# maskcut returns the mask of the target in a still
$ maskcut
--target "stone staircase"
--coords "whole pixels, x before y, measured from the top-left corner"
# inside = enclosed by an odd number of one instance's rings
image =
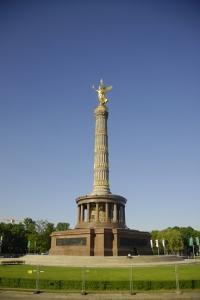
[[[94,256],[88,257],[90,256],[77,256],[55,255],[27,255],[21,258],[25,261],[25,264],[35,265],[39,264],[40,265],[44,265],[71,266],[80,267],[85,266],[114,267],[120,266],[143,265],[154,265],[177,264],[185,262],[181,257],[175,256],[135,256],[131,257],[133,258],[129,258],[122,256],[117,257],[113,257],[107,256],[109,257]]]

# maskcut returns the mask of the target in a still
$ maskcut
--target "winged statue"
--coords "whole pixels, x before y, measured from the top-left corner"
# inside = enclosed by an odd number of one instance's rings
[[[104,87],[103,85],[103,81],[101,78],[99,88],[96,90],[93,84],[92,87],[94,90],[94,91],[98,93],[98,98],[100,102],[100,105],[103,105],[108,102],[108,99],[105,98],[105,94],[114,87],[112,86]]]

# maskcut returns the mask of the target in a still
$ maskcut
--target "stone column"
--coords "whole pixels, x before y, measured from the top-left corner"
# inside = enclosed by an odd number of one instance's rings
[[[106,220],[104,221],[108,222],[108,203],[105,204]]]
[[[107,128],[108,110],[105,106],[101,104],[94,110],[95,120],[96,120],[95,127],[95,138],[94,161],[94,181],[92,195],[106,195],[111,193],[109,187],[109,174],[108,151],[108,139]]]
[[[117,204],[114,204],[114,222],[117,222]]]
[[[78,212],[77,219],[77,223],[80,223],[80,205],[78,205]]]
[[[90,205],[91,204],[87,203],[87,222],[90,222]]]
[[[124,218],[123,215],[123,207],[124,206],[120,205],[120,223],[123,223]]]
[[[96,215],[95,222],[99,222],[99,204],[97,201],[96,206]]]
[[[83,204],[81,204],[81,216],[80,221],[83,222],[84,220],[84,215]]]
[[[123,212],[124,224],[126,224],[125,213],[125,206],[123,206]]]

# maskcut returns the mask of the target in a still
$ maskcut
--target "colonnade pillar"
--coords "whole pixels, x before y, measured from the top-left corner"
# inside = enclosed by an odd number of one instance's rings
[[[123,214],[123,206],[121,204],[120,209],[120,219],[119,217],[120,220],[118,221],[123,222],[124,219]]]
[[[97,201],[96,206],[96,220],[94,221],[99,222],[99,204]]]
[[[108,222],[108,203],[105,204],[106,220],[104,221]]]
[[[78,224],[80,221],[80,211],[81,207],[82,206],[78,205],[78,209],[77,222]]]
[[[123,206],[123,223],[126,224],[125,215],[125,206]]]
[[[90,220],[90,203],[87,203],[87,222],[91,221]]]
[[[114,222],[117,222],[117,204],[114,204]]]
[[[82,204],[81,206],[80,219],[81,222],[85,221],[84,220],[84,208]]]

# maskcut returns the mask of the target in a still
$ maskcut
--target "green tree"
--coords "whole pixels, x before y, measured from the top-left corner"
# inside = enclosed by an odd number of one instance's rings
[[[13,253],[25,253],[26,251],[26,231],[24,225],[25,224],[20,223],[18,224],[13,224],[11,231],[12,234],[14,238],[12,246],[13,248]]]
[[[24,223],[26,228],[27,236],[27,244],[29,253],[37,252],[38,253],[44,252],[49,250],[51,246],[51,240],[50,235],[54,230],[55,232],[54,224],[50,223],[46,220],[39,220],[35,221],[30,218],[25,218]]]
[[[158,235],[158,239],[162,245],[162,239],[163,240],[165,240],[165,249],[166,253],[171,254],[176,254],[180,253],[180,251],[184,249],[184,245],[183,241],[182,236],[179,230],[175,229],[169,227],[169,228],[159,231]],[[164,249],[164,247],[162,246],[162,252]]]
[[[45,252],[49,250],[51,246],[51,239],[50,235],[54,230],[55,232],[55,228],[53,223],[50,223],[46,220],[38,220],[36,223],[37,236],[36,245],[36,251],[40,253]]]
[[[30,218],[25,218],[23,223],[15,224],[9,224],[11,223],[6,224],[2,222],[0,224],[0,236],[2,236],[3,240],[1,247],[1,252],[6,253],[25,253],[28,251],[30,253],[36,252],[41,253],[49,250],[51,246],[51,238],[50,236],[53,231],[58,230],[65,230],[69,229],[69,223],[59,222],[55,228],[53,223],[51,223],[46,220],[41,220],[35,221]]]
[[[193,253],[193,247],[191,246],[189,246],[189,238],[191,238],[192,236],[194,243],[194,247],[195,253],[199,252],[199,247],[200,246],[196,245],[196,237],[199,237],[200,239],[200,231],[195,230],[191,227],[190,226],[188,227],[173,227],[175,228],[180,231],[180,232],[182,236],[184,245],[184,249],[185,255],[190,255],[190,253]]]
[[[2,252],[11,254],[24,253],[26,252],[26,232],[23,224],[21,223],[17,224],[13,224],[9,223],[10,224],[5,224],[0,226],[1,230],[1,236],[3,236],[2,251]]]
[[[37,236],[38,234],[36,228],[36,222],[30,218],[25,218],[24,221],[24,223],[26,231],[26,241],[28,252],[31,253],[36,252],[36,246]]]
[[[36,222],[34,221],[30,218],[25,218],[24,220],[24,224],[27,234],[32,234],[36,233]]]
[[[55,228],[53,223],[47,223],[45,229],[44,234],[44,238],[46,242],[45,249],[45,251],[48,251],[51,247],[51,239],[50,235],[54,230],[55,232]]]
[[[7,252],[5,250],[5,245],[4,241],[5,237],[5,223],[1,222],[0,225],[0,237],[2,237],[2,239],[1,252],[3,253]]]
[[[65,222],[59,222],[56,227],[55,230],[58,231],[63,231],[71,229],[70,228],[70,224]]]

